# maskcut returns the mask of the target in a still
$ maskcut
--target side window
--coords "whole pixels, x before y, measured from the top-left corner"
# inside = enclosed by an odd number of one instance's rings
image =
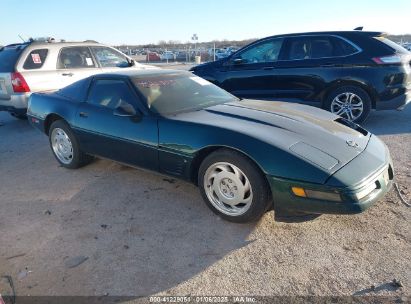
[[[95,80],[92,86],[88,99],[88,103],[98,106],[108,108],[113,110],[121,107],[130,111],[135,111],[134,107],[132,106],[134,98],[134,96],[130,90],[130,88],[123,80],[117,80],[101,79],[99,80]]]
[[[348,42],[340,38],[334,37],[334,42],[336,46],[336,54],[339,56],[346,56],[354,54],[358,52],[359,51],[355,46]]]
[[[66,69],[87,68],[95,68],[96,66],[94,61],[88,48],[89,47],[67,47],[61,49],[58,60],[58,65],[57,65],[59,69]]]
[[[328,37],[296,37],[290,39],[288,47],[288,54],[286,55],[286,59],[291,60],[316,59],[323,58],[327,58],[335,56],[335,51],[332,43]]]
[[[278,59],[283,42],[283,38],[273,39],[274,40],[265,41],[249,48],[235,57],[243,60],[243,63],[255,63],[274,62],[278,60]]]
[[[27,57],[24,63],[23,68],[27,70],[40,69],[43,65],[47,57],[48,51],[48,49],[38,49],[31,51],[29,55]]]
[[[95,55],[101,66],[102,67],[127,67],[129,66],[129,62],[126,57],[122,54],[121,53],[109,48],[105,47],[92,47],[92,49]]]

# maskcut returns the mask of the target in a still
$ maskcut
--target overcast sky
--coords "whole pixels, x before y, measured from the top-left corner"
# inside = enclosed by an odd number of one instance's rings
[[[56,38],[77,41],[91,39],[111,45],[156,43],[161,40],[178,40],[184,42],[189,41],[195,32],[198,36],[200,41],[223,40],[223,39],[238,40],[263,37],[283,33],[328,30],[350,30],[361,25],[367,30],[385,31],[394,34],[411,33],[411,0],[372,1],[350,0],[339,1],[315,0],[298,1],[250,0],[104,0],[1,0],[0,23],[0,45],[19,42],[18,34],[25,38],[51,36]]]

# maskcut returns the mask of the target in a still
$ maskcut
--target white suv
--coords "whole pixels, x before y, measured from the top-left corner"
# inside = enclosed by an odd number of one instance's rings
[[[0,111],[7,111],[17,118],[25,119],[28,99],[32,92],[44,92],[57,90],[93,74],[114,71],[121,69],[150,69],[155,67],[140,64],[124,54],[113,48],[94,42],[64,42],[33,41],[25,43],[13,44],[0,48]]]

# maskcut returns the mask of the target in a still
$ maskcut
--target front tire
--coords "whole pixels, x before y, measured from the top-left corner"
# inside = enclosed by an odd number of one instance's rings
[[[360,88],[355,86],[343,86],[332,91],[328,96],[326,100],[324,105],[325,109],[333,113],[356,123],[361,123],[365,121],[369,114],[371,110],[371,99],[367,92]]]
[[[78,142],[76,138],[71,129],[67,123],[61,120],[57,120],[51,124],[49,132],[49,140],[50,146],[54,155],[57,160],[63,167],[71,169],[75,169],[83,166],[89,163],[92,159],[92,157],[84,153],[80,150]]]
[[[246,157],[238,152],[226,149],[222,149],[214,152],[205,158],[200,167],[198,177],[198,183],[202,197],[209,208],[216,214],[224,219],[232,222],[241,223],[249,222],[258,220],[266,211],[272,202],[271,197],[271,193],[266,180],[260,169],[250,160]]]

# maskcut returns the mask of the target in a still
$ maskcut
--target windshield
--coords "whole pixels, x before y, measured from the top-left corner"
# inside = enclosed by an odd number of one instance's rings
[[[135,78],[131,80],[144,97],[148,107],[152,112],[163,115],[181,112],[199,110],[215,105],[225,103],[230,101],[237,100],[234,96],[205,80],[189,73],[172,73],[174,74],[151,75],[143,78]]]

